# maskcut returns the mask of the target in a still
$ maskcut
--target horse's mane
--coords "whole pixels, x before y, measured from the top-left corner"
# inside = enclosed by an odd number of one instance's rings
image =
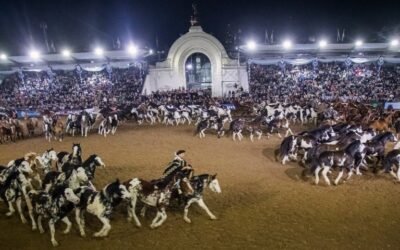
[[[89,156],[82,164],[84,166],[86,166],[98,156],[95,154],[93,154]]]

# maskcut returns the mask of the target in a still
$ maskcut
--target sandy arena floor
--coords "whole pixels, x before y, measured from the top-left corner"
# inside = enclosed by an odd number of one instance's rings
[[[400,249],[400,211],[400,185],[396,183],[388,176],[375,177],[370,174],[362,176],[355,176],[348,182],[337,187],[316,186],[300,178],[301,169],[295,162],[283,167],[274,160],[274,149],[278,147],[281,140],[275,137],[251,143],[249,139],[239,143],[227,138],[218,139],[213,135],[208,135],[203,141],[193,136],[194,127],[184,126],[172,128],[163,126],[143,127],[125,125],[117,134],[106,139],[94,134],[84,139],[67,137],[63,143],[55,142],[48,143],[41,137],[18,142],[14,144],[0,145],[0,164],[4,164],[30,151],[41,152],[53,146],[57,151],[70,149],[72,142],[81,142],[84,158],[95,152],[101,157],[108,167],[97,170],[95,185],[100,188],[118,177],[122,180],[134,177],[153,179],[161,176],[164,166],[173,158],[173,152],[179,149],[187,149],[186,160],[195,167],[196,173],[217,173],[222,189],[222,194],[216,194],[208,190],[205,194],[205,200],[210,209],[219,219],[212,222],[197,205],[193,205],[189,213],[192,223],[188,224],[183,221],[181,208],[168,209],[168,220],[161,228],[153,230],[148,227],[155,213],[149,212],[145,219],[141,219],[143,227],[137,228],[126,220],[125,203],[119,206],[112,217],[110,235],[102,240],[90,236],[101,227],[101,223],[94,217],[87,215],[86,220],[88,238],[80,238],[73,216],[69,217],[74,224],[70,234],[62,235],[60,228],[65,226],[59,222],[56,233],[56,237],[60,244],[59,249],[211,249]],[[31,231],[30,225],[22,225],[18,216],[7,218],[4,214],[6,210],[5,203],[0,203],[0,249],[52,249],[48,228],[44,235]]]

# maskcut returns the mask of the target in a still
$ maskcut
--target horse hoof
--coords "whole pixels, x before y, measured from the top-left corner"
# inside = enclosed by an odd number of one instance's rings
[[[26,224],[27,222],[27,220],[25,219],[21,219],[22,224]]]
[[[210,219],[213,220],[217,220],[217,217],[213,216],[211,216]]]
[[[59,246],[59,243],[58,242],[54,240],[53,242],[52,240],[52,244],[54,248],[55,247]]]
[[[184,218],[184,221],[188,223],[191,223],[191,220],[188,218]]]
[[[43,229],[39,229],[39,231],[42,235],[45,231]]]
[[[36,225],[35,224],[33,227],[32,225],[32,231],[38,230],[37,229]]]
[[[93,236],[94,237],[102,237],[101,232],[96,232],[98,233],[94,233]]]
[[[12,216],[13,214],[13,212],[7,212],[6,215],[8,217]]]

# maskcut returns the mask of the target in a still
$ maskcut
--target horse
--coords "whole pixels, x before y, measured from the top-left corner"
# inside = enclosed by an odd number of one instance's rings
[[[126,183],[136,183],[136,188],[127,187],[135,192],[131,192],[131,196],[136,196],[136,198],[131,199],[128,209],[128,218],[133,217],[137,225],[140,226],[140,222],[138,223],[137,217],[135,213],[137,197],[144,205],[141,212],[141,216],[144,218],[147,206],[155,207],[157,209],[157,213],[150,226],[152,229],[156,228],[160,226],[164,223],[167,218],[167,215],[165,210],[169,203],[173,189],[176,185],[175,176],[171,176],[171,177],[158,180],[154,180],[150,182],[146,181],[142,179],[131,180]],[[184,185],[188,189],[193,191],[187,178],[184,178],[179,182],[181,186]]]
[[[71,164],[78,165],[82,164],[82,159],[81,154],[82,156],[82,150],[80,144],[73,143],[72,150],[73,151],[71,154],[67,152],[63,151],[59,152],[57,155],[58,160],[56,165],[59,172],[63,171],[62,170],[62,166],[67,162],[70,162]]]
[[[386,173],[390,173],[396,180],[400,182],[400,151],[399,149],[395,149],[387,153],[383,160],[383,164],[384,170]],[[393,169],[393,165],[398,169]],[[395,174],[394,170],[398,171]]]
[[[391,126],[392,122],[392,118],[394,114],[395,113],[390,113],[390,114],[385,117],[386,118],[381,118],[376,120],[371,123],[370,123],[369,127],[377,131],[381,132],[385,132],[390,130],[389,127]]]
[[[91,188],[95,190],[96,190],[92,182],[94,179],[95,172],[97,167],[105,168],[106,165],[104,163],[100,157],[95,154],[93,154],[87,158],[83,163],[79,165],[65,164],[62,167],[62,172],[67,172],[73,169],[78,169],[76,168],[81,167],[84,169],[89,181],[88,183]]]
[[[110,217],[115,207],[123,200],[127,200],[131,198],[131,196],[129,192],[123,184],[122,185],[118,179],[116,181],[107,185],[100,191],[96,191],[88,187],[80,187],[75,190],[75,192],[80,199],[80,203],[76,205],[75,211],[75,215],[76,221],[79,227],[81,237],[86,237],[85,229],[84,214],[83,212],[86,211],[96,216],[103,223],[103,227],[99,231],[94,234],[94,237],[106,237],[111,229],[110,221]]]
[[[172,198],[178,199],[181,197],[183,198],[184,206],[184,213],[183,218],[185,222],[190,223],[192,222],[188,217],[189,207],[190,209],[191,204],[196,203],[207,213],[211,220],[217,220],[216,216],[209,210],[203,199],[203,192],[205,187],[208,187],[212,191],[216,193],[221,193],[221,189],[218,180],[215,175],[205,174],[201,174],[203,175],[193,176],[190,180],[190,184],[193,189],[193,193],[183,191],[180,195],[176,189],[172,193]]]
[[[21,204],[23,192],[23,187],[29,185],[29,180],[25,176],[23,172],[18,169],[15,169],[8,174],[3,182],[0,183],[0,199],[7,203],[9,210],[6,214],[7,217],[12,216],[15,212],[13,205],[14,201],[16,203],[17,209],[21,219],[22,223],[26,223],[27,222],[24,216],[22,211]]]
[[[47,192],[49,192],[54,185],[64,184],[66,185],[73,190],[87,183],[89,179],[84,168],[82,167],[77,167],[70,170],[64,172],[50,171],[45,175],[42,185],[42,189]]]
[[[38,120],[37,118],[32,118],[24,117],[28,133],[28,136],[32,137],[33,135],[34,137],[35,130],[38,126],[39,121]]]
[[[32,224],[36,224],[33,215],[33,211],[38,214],[37,223],[40,233],[44,233],[44,230],[42,226],[42,218],[50,218],[48,223],[50,230],[51,238],[51,242],[54,247],[59,245],[55,238],[55,224],[60,220],[64,222],[67,226],[63,233],[66,234],[70,232],[72,225],[67,216],[73,209],[75,205],[79,203],[80,201],[79,197],[75,194],[73,190],[65,185],[57,185],[51,193],[49,193],[42,191],[37,191],[33,190],[29,192],[29,196],[32,201],[33,207],[30,211],[30,214],[32,214]]]

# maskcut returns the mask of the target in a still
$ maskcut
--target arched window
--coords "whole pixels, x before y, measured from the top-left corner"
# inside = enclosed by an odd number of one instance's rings
[[[186,83],[187,89],[211,89],[212,78],[211,67],[211,63],[208,57],[201,53],[195,53],[190,55],[186,61],[185,66]]]

